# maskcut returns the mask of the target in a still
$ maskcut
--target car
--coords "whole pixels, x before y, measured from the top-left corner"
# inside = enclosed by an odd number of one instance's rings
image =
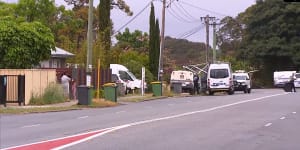
[[[213,64],[210,64],[208,69],[207,76],[207,90],[209,94],[209,95],[213,95],[216,92],[226,92],[230,95],[234,94],[234,89],[232,72],[231,67],[229,63],[217,63]]]
[[[294,82],[295,87],[299,88],[300,86],[300,73],[296,73],[295,76],[296,76],[296,80]]]
[[[247,73],[243,70],[239,70],[234,73],[233,74],[234,90],[237,91],[244,91],[244,93],[250,93],[251,91],[251,79],[248,73]]]

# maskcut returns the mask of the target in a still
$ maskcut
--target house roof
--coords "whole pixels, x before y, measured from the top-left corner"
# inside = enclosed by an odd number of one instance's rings
[[[74,56],[75,55],[71,53],[60,48],[56,47],[55,46],[56,50],[57,51],[51,50],[51,57],[60,57],[65,58]]]

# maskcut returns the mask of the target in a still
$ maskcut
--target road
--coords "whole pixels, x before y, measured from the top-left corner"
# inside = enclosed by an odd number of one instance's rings
[[[15,146],[27,144],[27,148],[34,149],[30,143],[40,144],[49,143],[58,140],[59,146],[55,145],[56,149],[79,150],[85,149],[118,150],[140,150],[166,149],[179,150],[185,149],[198,150],[200,149],[207,150],[291,150],[300,149],[300,145],[299,141],[300,135],[300,92],[296,93],[285,93],[280,89],[266,89],[260,90],[254,89],[251,94],[245,94],[241,92],[237,92],[233,95],[200,96],[171,98],[135,103],[109,108],[93,109],[59,112],[17,115],[1,115],[1,132],[0,145],[2,149],[10,147],[19,148]],[[48,149],[49,147],[40,148],[38,149]]]

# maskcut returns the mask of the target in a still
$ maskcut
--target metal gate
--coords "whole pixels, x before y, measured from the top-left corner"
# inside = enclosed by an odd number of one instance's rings
[[[20,106],[23,102],[23,105],[25,105],[25,75],[1,75],[0,78],[0,104],[3,104],[5,107],[7,103],[18,103]]]

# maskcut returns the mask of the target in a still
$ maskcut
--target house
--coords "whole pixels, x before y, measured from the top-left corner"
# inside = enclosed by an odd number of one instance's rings
[[[56,50],[57,51],[51,50],[51,58],[48,60],[47,60],[40,62],[40,66],[38,67],[43,68],[65,68],[66,66],[66,59],[70,57],[74,57],[74,54],[73,54],[62,49],[57,47],[56,48],[55,46]]]

